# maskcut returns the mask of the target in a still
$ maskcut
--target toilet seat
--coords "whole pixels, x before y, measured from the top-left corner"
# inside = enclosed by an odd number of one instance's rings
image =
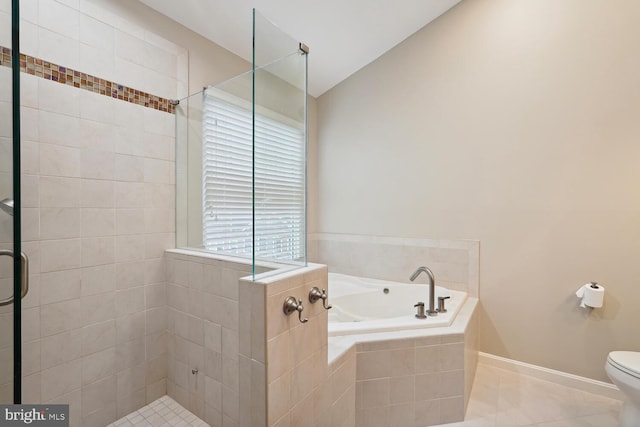
[[[619,370],[640,380],[640,352],[622,351],[616,351],[609,353],[607,360],[608,363]]]

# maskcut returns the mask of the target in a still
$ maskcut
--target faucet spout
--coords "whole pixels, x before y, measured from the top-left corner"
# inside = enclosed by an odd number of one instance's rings
[[[431,270],[427,267],[422,266],[424,267],[420,267],[411,275],[410,280],[413,281],[418,277],[421,272],[423,272],[427,274],[429,278],[430,282],[435,282],[434,276]]]
[[[424,272],[428,276],[429,292],[429,306],[428,315],[432,316],[436,316],[438,313],[435,308],[435,278],[432,271],[428,267],[422,266],[417,269],[410,277],[410,280],[413,281],[418,277],[420,273]]]

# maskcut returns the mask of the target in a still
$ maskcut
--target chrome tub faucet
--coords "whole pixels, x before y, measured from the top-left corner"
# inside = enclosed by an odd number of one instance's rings
[[[422,271],[428,275],[429,292],[429,309],[426,313],[430,316],[435,316],[439,313],[435,308],[435,280],[434,276],[432,272],[428,267],[423,266],[419,268],[411,275],[410,280],[414,281]]]

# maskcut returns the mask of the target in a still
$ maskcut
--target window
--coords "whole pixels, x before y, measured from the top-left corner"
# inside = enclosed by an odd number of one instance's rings
[[[252,251],[252,201],[252,111],[213,94],[211,90],[206,90],[203,106],[203,241],[206,249],[234,255],[250,256]],[[272,113],[256,114],[255,167],[255,231],[256,257],[261,259],[280,260],[297,260],[304,257],[305,243],[305,142],[303,130],[291,120]]]

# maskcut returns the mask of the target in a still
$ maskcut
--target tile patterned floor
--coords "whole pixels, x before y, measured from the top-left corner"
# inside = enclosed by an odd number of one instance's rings
[[[209,427],[209,425],[168,396],[165,395],[146,406],[118,420],[106,427],[166,427],[170,426],[174,427]]]
[[[617,400],[581,391],[490,366],[479,364],[466,415],[465,421],[445,425],[450,427],[618,427],[617,416],[623,402]]]

